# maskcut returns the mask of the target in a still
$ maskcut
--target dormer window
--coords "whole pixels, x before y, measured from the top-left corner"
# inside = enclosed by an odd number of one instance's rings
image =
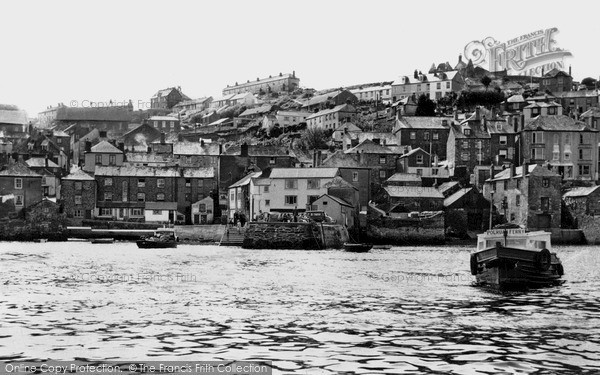
[[[470,136],[471,134],[471,129],[467,128],[466,127],[463,131],[464,135],[466,136]]]

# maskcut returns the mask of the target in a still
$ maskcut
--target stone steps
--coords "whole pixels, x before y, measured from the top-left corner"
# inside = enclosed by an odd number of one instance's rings
[[[230,228],[225,231],[223,235],[219,244],[221,246],[242,246],[244,241],[245,233],[245,228],[239,230],[239,232],[237,228]]]

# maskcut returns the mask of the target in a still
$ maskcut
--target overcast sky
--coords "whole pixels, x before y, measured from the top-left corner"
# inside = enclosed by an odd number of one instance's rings
[[[468,42],[491,36],[502,42],[539,29],[557,27],[560,31],[555,37],[558,46],[574,54],[566,62],[576,80],[600,75],[597,40],[600,35],[600,24],[587,15],[597,14],[600,7],[596,2],[576,2],[576,7],[562,1],[448,1],[330,1],[326,0],[278,1],[15,1],[2,3],[0,74],[0,103],[19,105],[32,117],[50,105],[132,100],[135,104],[147,102],[158,89],[180,85],[184,93],[193,98],[208,96],[219,97],[225,85],[295,71],[302,86],[319,89],[379,81],[391,81],[402,75],[410,75],[415,69],[428,70],[432,63],[450,62],[453,67]]]

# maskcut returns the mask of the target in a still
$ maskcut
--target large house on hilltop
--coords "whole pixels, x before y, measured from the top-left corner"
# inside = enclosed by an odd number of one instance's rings
[[[424,74],[415,70],[414,76],[403,76],[392,83],[392,100],[395,102],[410,96],[414,95],[418,97],[423,94],[428,95],[431,100],[439,100],[448,93],[461,91],[464,86],[464,80],[461,74],[456,71],[451,71],[429,74]]]
[[[342,104],[333,108],[320,111],[310,116],[306,117],[307,126],[313,128],[318,128],[326,130],[334,130],[344,123],[353,121],[356,115],[356,110],[352,105],[346,104]]]
[[[274,77],[270,76],[262,79],[257,78],[255,82],[249,80],[245,83],[239,84],[237,82],[232,86],[228,86],[223,89],[223,96],[229,96],[227,95],[249,92],[254,94],[278,92],[291,92],[298,88],[300,80],[295,75],[295,71],[291,74],[285,74],[279,73],[279,75]]]
[[[191,99],[186,95],[182,93],[180,86],[159,90],[151,99],[151,109],[171,109],[177,104],[183,101],[190,101]]]

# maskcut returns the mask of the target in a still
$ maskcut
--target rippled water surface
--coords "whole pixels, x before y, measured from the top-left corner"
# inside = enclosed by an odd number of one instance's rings
[[[351,373],[497,373],[502,371],[528,373],[544,369],[554,372],[600,371],[600,247],[554,247],[564,264],[566,282],[563,286],[524,293],[498,294],[474,287],[469,270],[469,248],[395,248],[358,254],[336,251],[266,251],[209,246],[180,245],[177,249],[143,250],[128,242],[103,245],[75,242],[58,243],[0,243],[0,359],[175,360],[271,360],[276,373],[316,374]]]

